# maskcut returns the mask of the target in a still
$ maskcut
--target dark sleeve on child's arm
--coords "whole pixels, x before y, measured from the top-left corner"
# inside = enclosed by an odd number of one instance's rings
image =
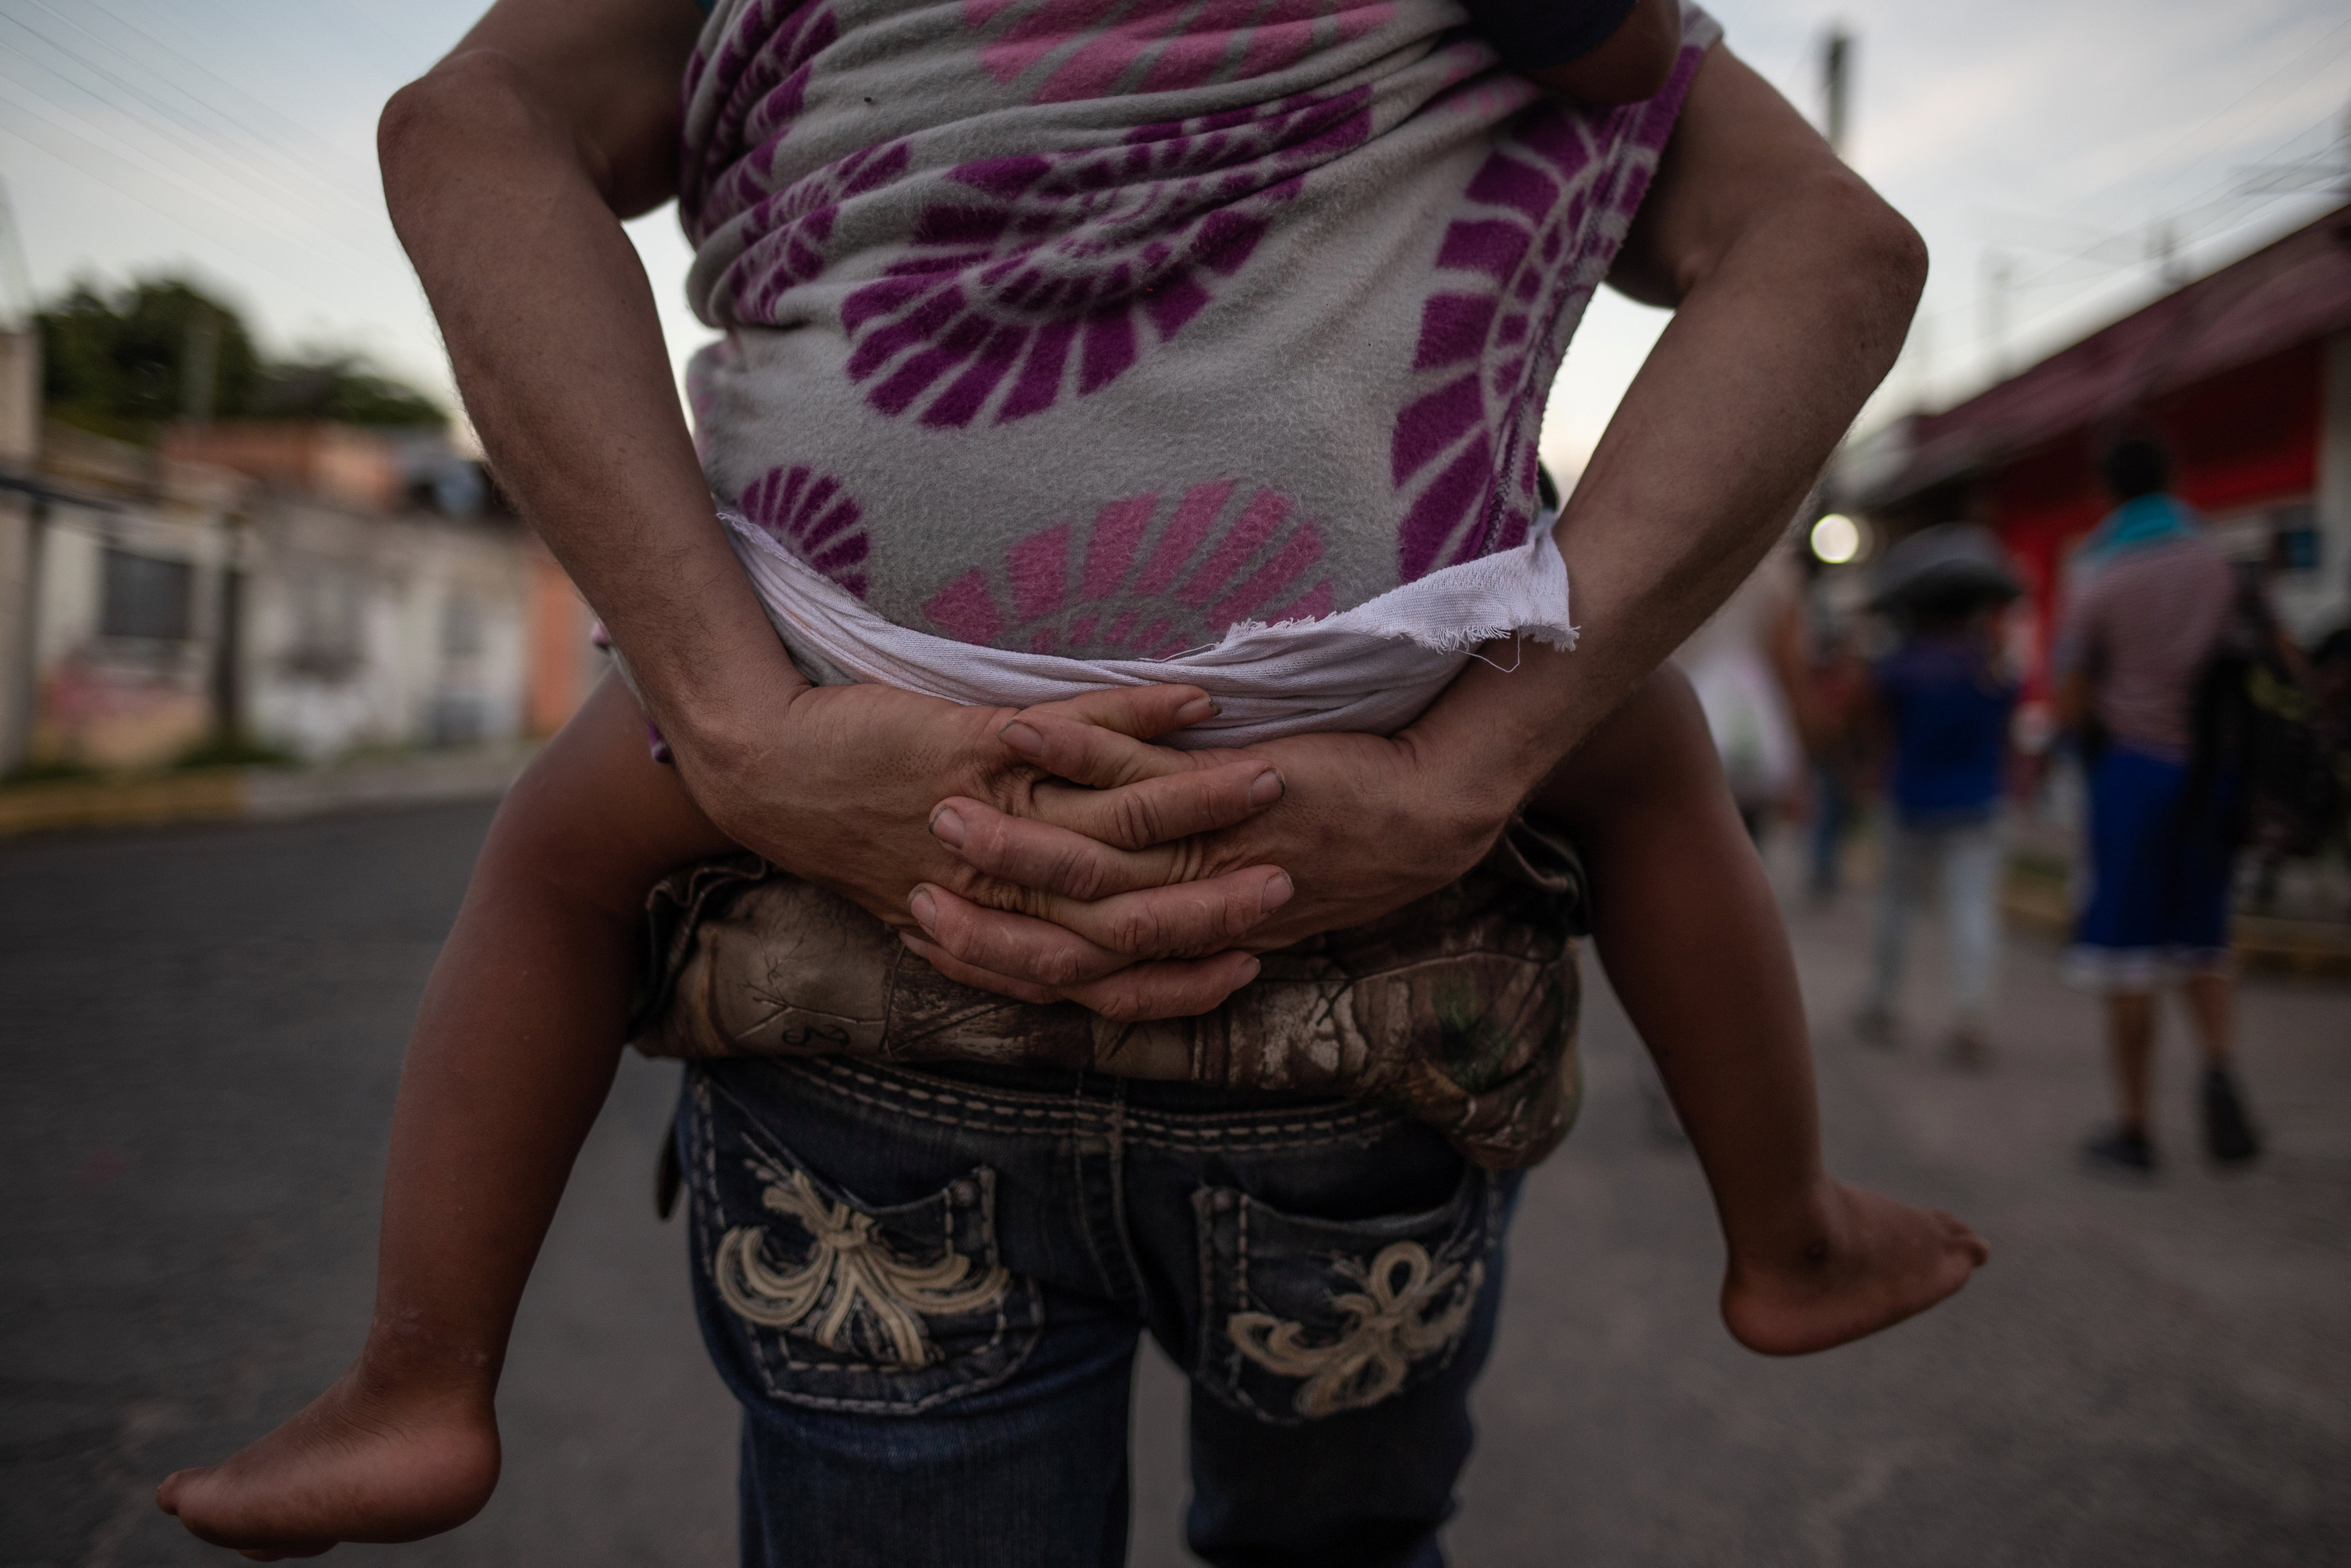
[[[1463,0],[1476,26],[1500,54],[1503,63],[1512,70],[1527,74],[1568,63],[1600,47],[1623,25],[1634,9],[1635,0]]]

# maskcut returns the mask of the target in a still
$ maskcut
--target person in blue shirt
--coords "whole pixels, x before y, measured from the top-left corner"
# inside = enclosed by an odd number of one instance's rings
[[[1940,877],[1952,1021],[1949,1052],[1955,1064],[1978,1069],[1989,1062],[1988,1014],[1992,1001],[1999,947],[1998,898],[2003,852],[1999,821],[2011,719],[2018,696],[2018,683],[2002,670],[1993,636],[1991,610],[2014,590],[1980,570],[1954,572],[1946,566],[1930,570],[1890,596],[1903,634],[1895,650],[1872,666],[1870,682],[1889,806],[1878,898],[1872,982],[1856,1029],[1871,1044],[1891,1044],[1896,1033],[1896,1007],[1909,931],[1930,877]],[[1997,570],[1999,548],[1980,530],[1954,525],[1913,538]]]

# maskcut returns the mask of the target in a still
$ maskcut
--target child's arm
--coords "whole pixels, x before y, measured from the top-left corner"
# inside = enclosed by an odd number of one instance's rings
[[[1657,674],[1549,779],[1533,801],[1574,835],[1593,881],[1597,947],[1613,986],[1651,1052],[1711,1186],[1729,1254],[1721,1307],[1729,1329],[1746,1346],[1766,1354],[1802,1355],[1860,1337],[1928,1308],[1959,1289],[1989,1255],[1985,1243],[1958,1220],[1834,1182],[1823,1171],[1805,1017],[1792,955],[1765,872],[1736,814],[1702,715],[1686,680],[1669,667]]]
[[[492,1399],[519,1297],[577,1154],[612,1080],[641,955],[644,895],[675,866],[733,848],[695,809],[672,772],[648,756],[643,717],[624,687],[609,676],[511,790],[491,826],[454,929],[431,975],[403,1069],[389,1149],[375,1316],[361,1356],[340,1380],[295,1417],[220,1465],[168,1477],[157,1501],[203,1539],[262,1556],[314,1554],[339,1541],[402,1542],[451,1528],[475,1514],[492,1492],[500,1460]]]

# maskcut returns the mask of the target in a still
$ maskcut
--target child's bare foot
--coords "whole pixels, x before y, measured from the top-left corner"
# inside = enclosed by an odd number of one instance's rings
[[[391,1542],[412,1541],[463,1524],[488,1501],[497,1478],[501,1459],[495,1420],[487,1397],[472,1392],[413,1394],[370,1391],[357,1367],[298,1415],[217,1466],[174,1472],[158,1488],[157,1503],[200,1538],[260,1562],[318,1555],[340,1542]]]
[[[1735,1249],[1721,1296],[1726,1326],[1742,1345],[1763,1355],[1793,1355],[1823,1350],[1873,1334],[1932,1306],[1958,1291],[1989,1258],[1989,1247],[1972,1230],[1948,1213],[1909,1206],[1876,1193],[1824,1180],[1810,1240],[1777,1248]]]

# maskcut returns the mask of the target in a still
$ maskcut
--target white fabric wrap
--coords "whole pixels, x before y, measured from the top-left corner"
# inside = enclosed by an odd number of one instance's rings
[[[1235,623],[1217,644],[1157,659],[1090,660],[1009,650],[929,635],[890,622],[837,587],[738,514],[720,512],[729,537],[778,633],[795,653],[812,654],[859,682],[877,683],[965,704],[1027,707],[1117,686],[1189,684],[1208,691],[1223,711],[1163,741],[1179,747],[1241,746],[1307,732],[1395,732],[1416,719],[1467,664],[1481,643],[1515,634],[1563,649],[1573,648],[1565,566],[1552,536],[1552,514],[1540,514],[1525,545],[1429,574],[1343,612],[1312,621]]]

